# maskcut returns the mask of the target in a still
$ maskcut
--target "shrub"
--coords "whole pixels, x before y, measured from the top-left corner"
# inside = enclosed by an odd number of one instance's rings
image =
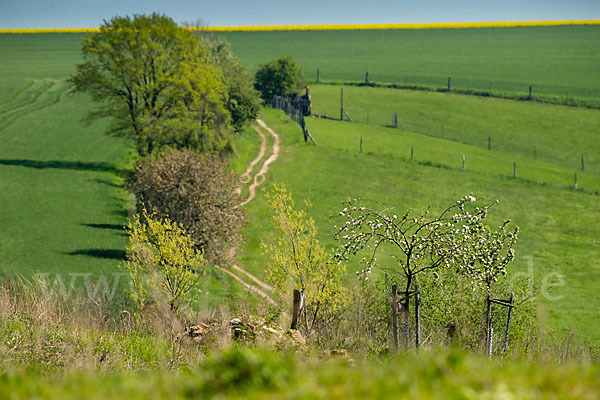
[[[160,155],[153,155],[141,160],[135,165],[133,176],[129,179],[128,186],[138,200],[138,208],[140,212],[144,209],[155,211],[159,217],[167,217],[181,225],[193,240],[195,248],[202,250],[207,261],[214,263],[228,261],[227,247],[239,240],[239,229],[244,220],[243,210],[236,207],[237,198],[234,192],[234,176],[226,171],[226,163],[219,155],[203,155],[190,150],[172,150]]]
[[[182,227],[166,218],[161,220],[154,214],[149,215],[144,208],[141,214],[136,215],[127,228],[130,239],[127,249],[128,260],[124,265],[131,279],[131,296],[141,308],[149,301],[154,301],[160,303],[164,301],[171,311],[176,311],[185,300],[186,294],[198,285],[206,263],[201,253],[194,249],[192,239],[186,233]]]

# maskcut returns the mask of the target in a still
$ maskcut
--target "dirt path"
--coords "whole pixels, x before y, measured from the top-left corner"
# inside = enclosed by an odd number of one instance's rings
[[[264,291],[272,292],[272,287],[265,283],[255,276],[242,268],[235,263],[228,268],[223,268],[216,265],[216,268],[226,273],[243,285],[243,286],[259,295],[272,304],[276,304],[272,297]],[[253,182],[249,187],[249,195],[247,199],[240,203],[237,207],[244,206],[254,199],[257,187],[264,183],[266,178],[265,175],[269,169],[269,165],[275,161],[279,156],[280,146],[279,136],[261,120],[257,118],[257,123],[264,129],[268,131],[273,138],[273,144],[270,157],[265,160],[260,170],[254,176]],[[261,139],[261,145],[258,155],[251,162],[244,173],[240,177],[241,186],[235,191],[241,195],[243,185],[250,181],[250,175],[256,164],[258,164],[265,154],[267,145],[267,139],[260,129],[253,127],[259,135]],[[250,284],[242,279],[234,271],[244,275],[255,284]],[[235,247],[230,250],[231,259],[235,259],[236,248]]]
[[[269,291],[270,292],[273,290],[272,287],[260,280],[256,277],[250,273],[243,269],[237,265],[233,264],[231,268],[236,270],[244,274],[250,279],[256,283],[259,286],[265,290]]]
[[[240,278],[235,274],[229,270],[215,265],[215,268],[229,275],[236,280],[245,287],[250,290],[262,297],[271,304],[276,305],[276,302],[267,294],[263,291],[254,286],[249,284]],[[249,273],[244,271],[247,275]],[[235,267],[237,266],[232,266]]]
[[[255,165],[262,159],[265,153],[267,141],[264,135],[257,127],[253,127],[258,134],[261,140],[261,143],[259,152],[255,159],[252,160],[243,174],[241,174],[239,179],[242,185],[235,190],[235,191],[238,196],[241,195],[243,185],[249,182],[251,178],[250,174]]]
[[[250,202],[255,196],[255,192],[257,187],[264,183],[265,179],[265,175],[269,169],[269,165],[273,162],[278,158],[280,149],[280,145],[279,136],[261,120],[257,119],[258,124],[263,128],[269,132],[274,139],[271,156],[263,163],[262,167],[259,171],[254,177],[254,182],[250,185],[249,190],[249,195],[247,199],[241,203],[240,203],[238,207],[244,206]]]

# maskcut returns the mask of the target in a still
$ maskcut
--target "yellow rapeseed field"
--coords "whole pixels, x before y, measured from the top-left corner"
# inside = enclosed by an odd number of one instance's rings
[[[450,29],[473,28],[494,28],[517,27],[557,26],[572,25],[600,25],[600,20],[560,20],[558,21],[524,21],[502,22],[478,22],[444,23],[386,24],[339,24],[317,25],[292,25],[238,26],[212,27],[192,27],[191,30],[202,30],[214,32],[237,32],[274,31],[297,31],[320,30],[380,30],[403,29]],[[43,28],[39,29],[0,29],[0,33],[79,33],[98,32],[99,28]]]

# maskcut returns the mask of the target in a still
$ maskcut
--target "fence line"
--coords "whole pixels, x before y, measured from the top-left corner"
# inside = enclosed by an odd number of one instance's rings
[[[307,128],[305,118],[303,114],[300,109],[296,107],[293,103],[286,99],[280,96],[274,95],[272,102],[272,106],[277,109],[284,111],[293,121],[299,124],[303,131],[304,139],[306,143],[310,139],[313,144],[317,144]]]
[[[566,169],[573,169],[600,175],[600,164],[595,160],[587,162],[586,156],[582,155],[568,158],[562,157],[557,160],[555,155],[538,151],[534,143],[530,148],[527,143],[511,146],[511,139],[501,137],[501,129],[494,129],[491,134],[486,134],[486,127],[475,129],[467,123],[455,126],[451,126],[438,120],[430,122],[424,118],[420,124],[414,121],[415,117],[411,116],[407,122],[403,121],[401,115],[398,111],[380,111],[373,105],[369,107],[351,105],[350,101],[344,99],[343,103],[331,104],[334,102],[328,101],[327,106],[317,103],[313,108],[313,117],[339,121],[341,120],[389,128],[395,128],[436,138],[454,141],[476,147],[513,153],[522,157],[531,158]],[[482,136],[479,142],[463,139],[464,134],[472,136]],[[345,116],[342,120],[337,115],[337,110],[340,105]],[[336,117],[330,117],[332,109],[335,109]],[[347,114],[348,110],[352,113],[353,120]]]
[[[596,109],[600,109],[600,97],[597,92],[569,93],[569,89],[560,84],[538,84],[534,87],[531,83],[525,82],[487,81],[483,80],[455,79],[450,76],[445,77],[439,76],[427,76],[398,74],[395,79],[388,76],[381,82],[374,81],[367,71],[365,79],[361,80],[358,75],[353,79],[348,80],[330,79],[322,79],[322,71],[318,70],[316,83],[339,85],[381,87],[442,92],[452,92],[462,94],[518,100],[522,100]]]

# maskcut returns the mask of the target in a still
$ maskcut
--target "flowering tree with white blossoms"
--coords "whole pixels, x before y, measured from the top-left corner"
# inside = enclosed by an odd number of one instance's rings
[[[405,329],[407,329],[409,296],[415,288],[418,275],[422,273],[452,266],[463,266],[465,262],[478,260],[477,255],[481,253],[474,252],[476,240],[484,236],[477,232],[484,227],[482,220],[487,217],[489,206],[479,207],[470,204],[478,200],[473,196],[468,194],[436,216],[430,217],[430,209],[413,217],[409,210],[400,216],[393,214],[391,209],[383,207],[380,203],[358,199],[347,199],[345,208],[338,215],[345,220],[344,225],[335,227],[335,237],[343,243],[336,255],[340,260],[347,260],[349,256],[367,252],[361,261],[367,265],[363,271],[364,279],[368,279],[368,275],[376,264],[376,254],[385,247],[389,250],[405,280],[404,298],[402,302],[405,321]],[[376,208],[366,206],[374,203]]]
[[[497,281],[500,275],[505,275],[508,263],[514,260],[515,254],[513,247],[518,238],[519,227],[515,226],[511,231],[506,229],[511,220],[507,220],[494,231],[479,220],[472,229],[473,233],[473,243],[472,250],[465,261],[461,266],[461,271],[469,277],[476,285],[484,285],[488,295],[492,293],[492,284]]]
[[[487,296],[486,327],[485,337],[487,353],[491,355],[492,317],[491,303],[499,300],[492,300],[492,284],[497,281],[499,276],[506,274],[506,266],[515,258],[515,253],[513,247],[518,238],[519,229],[517,225],[511,230],[506,229],[511,220],[507,220],[495,231],[478,220],[473,228],[472,240],[473,239],[472,251],[467,255],[467,259],[463,260],[460,267],[462,272],[469,278],[474,285],[484,286]]]

